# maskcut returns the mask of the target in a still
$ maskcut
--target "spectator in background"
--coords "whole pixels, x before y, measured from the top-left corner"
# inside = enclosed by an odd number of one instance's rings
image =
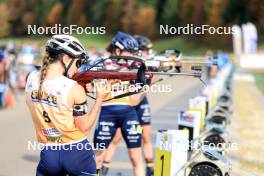
[[[6,47],[1,47],[0,52],[0,108],[4,107],[5,108],[10,108],[14,106],[14,97],[12,92],[9,88],[9,87],[6,83],[6,57],[7,59]]]
[[[22,89],[25,87],[25,78],[27,74],[33,70],[34,66],[33,63],[34,65],[34,56],[33,49],[31,45],[25,45],[23,46],[22,47],[22,52],[21,50],[22,60],[22,67],[20,71],[21,71],[19,75],[19,88]]]
[[[18,52],[16,48],[15,49],[15,45],[12,46],[14,47],[10,47],[9,50],[9,56],[7,62],[7,64],[6,68],[8,76],[7,75],[8,82],[10,87],[13,88],[13,89],[18,87],[19,80],[19,76],[18,59]]]
[[[1,47],[0,52],[0,82],[2,82],[2,84],[5,80],[5,53],[4,49],[3,51],[4,47]]]
[[[208,59],[209,63],[207,63],[206,68],[206,74],[207,80],[209,80],[211,75],[211,69],[212,65],[211,62],[213,55],[213,54],[212,50],[207,50],[206,54],[205,55],[206,58]]]
[[[34,59],[33,48],[29,45],[25,45],[27,46],[23,46],[22,51],[22,60],[23,64],[28,65],[32,65],[34,61]]]
[[[218,53],[217,57],[218,55],[218,61],[217,66],[218,64],[218,69],[220,69],[224,67],[229,61],[229,59],[228,54],[220,50],[219,49]]]

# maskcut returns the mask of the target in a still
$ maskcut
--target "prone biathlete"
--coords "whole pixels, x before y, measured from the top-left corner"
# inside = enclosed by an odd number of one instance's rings
[[[97,126],[95,130],[94,137],[94,145],[96,146],[104,144],[106,150],[100,152],[96,155],[97,165],[97,169],[102,169],[103,172],[102,164],[105,158],[106,151],[107,151],[111,142],[116,134],[122,135],[126,143],[128,149],[128,153],[132,164],[134,176],[143,176],[144,174],[143,164],[141,152],[142,152],[141,145],[141,128],[137,113],[132,103],[132,96],[128,96],[122,98],[110,100],[103,103],[102,108]],[[117,56],[136,56],[138,51],[138,42],[130,35],[122,32],[118,32],[114,37],[111,42],[107,49],[112,55]],[[118,90],[114,93],[119,94],[125,93],[125,90]],[[121,85],[128,83],[123,81]]]
[[[139,100],[137,99],[141,97],[133,97],[134,102],[133,104],[138,116],[140,124],[143,128],[142,141],[143,146],[142,146],[146,164],[146,175],[148,176],[152,176],[154,171],[153,170],[153,152],[151,140],[151,135],[152,131],[151,126],[151,120],[150,105],[149,105],[147,97],[143,95],[143,99]],[[115,136],[113,140],[109,146],[103,163],[103,168],[102,168],[104,176],[105,174],[106,176],[109,170],[110,164],[110,163],[116,150],[118,143],[122,140],[122,136],[119,130]],[[134,37],[137,41],[139,45],[139,52],[138,52],[140,57],[145,58],[149,57],[151,49],[152,49],[152,42],[147,37],[139,35],[134,35]]]
[[[96,176],[96,164],[93,149],[87,139],[87,135],[94,124],[98,115],[104,98],[110,90],[109,84],[105,81],[96,83],[96,100],[90,112],[88,112],[87,98],[84,89],[75,81],[71,79],[72,75],[76,73],[82,62],[82,59],[87,59],[83,45],[75,38],[68,35],[55,35],[46,42],[46,53],[43,59],[43,63],[40,71],[34,71],[29,74],[26,85],[26,102],[30,111],[35,128],[38,142],[43,145],[40,155],[40,160],[37,167],[36,175],[39,176],[64,176],[68,175],[73,176]]]

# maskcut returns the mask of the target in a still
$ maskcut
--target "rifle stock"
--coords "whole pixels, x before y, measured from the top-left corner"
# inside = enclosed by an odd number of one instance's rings
[[[129,81],[136,80],[137,78],[137,73],[135,72],[126,72],[102,71],[88,71],[86,72],[81,72],[74,75],[72,79],[78,82],[81,86],[85,88],[85,85],[90,82],[96,79],[117,79],[121,81]]]

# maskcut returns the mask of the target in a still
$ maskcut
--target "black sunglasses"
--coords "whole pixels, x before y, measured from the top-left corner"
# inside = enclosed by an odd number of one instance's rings
[[[83,65],[87,65],[88,63],[89,56],[85,53],[83,53],[80,59],[78,57],[78,60],[76,62],[76,67],[79,68]]]
[[[76,62],[76,67],[79,68],[83,65],[87,65],[88,64],[88,60],[86,59],[78,59]]]

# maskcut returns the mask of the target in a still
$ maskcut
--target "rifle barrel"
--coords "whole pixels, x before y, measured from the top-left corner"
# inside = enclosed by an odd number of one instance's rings
[[[169,72],[171,73],[165,72],[146,72],[146,74],[161,75],[175,76],[179,75],[177,76],[195,76],[195,77],[199,75],[200,74],[194,73],[173,73]]]

